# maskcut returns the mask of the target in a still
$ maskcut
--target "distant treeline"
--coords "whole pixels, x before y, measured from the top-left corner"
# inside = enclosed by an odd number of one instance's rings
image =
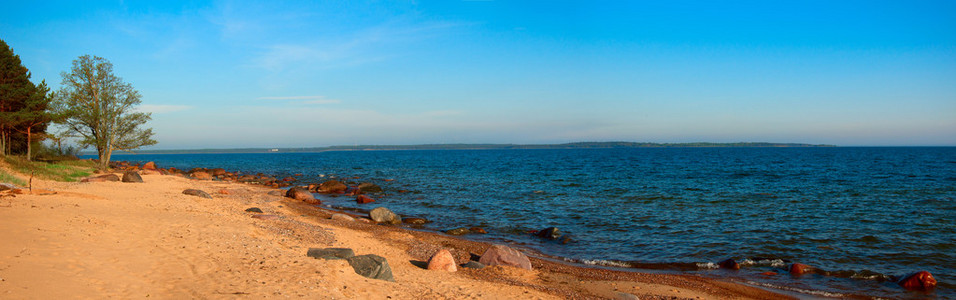
[[[677,148],[732,147],[836,147],[832,145],[824,145],[789,143],[772,143],[754,142],[720,143],[699,142],[695,143],[649,143],[627,142],[575,142],[577,143],[553,144],[434,144],[412,145],[365,145],[298,148],[280,148],[276,149],[256,148],[224,149],[172,150],[145,150],[135,152],[142,154],[180,154],[193,153],[197,154],[208,153],[273,153],[341,151],[378,151],[401,150],[489,150],[512,149],[599,149],[622,148]]]

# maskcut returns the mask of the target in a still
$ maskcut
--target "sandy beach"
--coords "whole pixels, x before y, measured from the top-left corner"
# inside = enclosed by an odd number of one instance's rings
[[[103,182],[71,183],[34,180],[34,193],[14,194],[5,191],[0,199],[0,228],[6,237],[0,248],[0,299],[140,299],[144,298],[177,299],[309,298],[330,299],[578,299],[599,298],[622,299],[780,299],[786,296],[738,284],[696,276],[624,272],[574,266],[531,256],[532,271],[502,265],[478,269],[459,268],[457,273],[424,269],[425,262],[440,249],[450,250],[459,265],[481,254],[491,245],[440,234],[408,230],[400,227],[372,224],[359,219],[355,221],[331,220],[333,212],[269,193],[277,190],[253,185],[153,174],[143,175],[144,183]],[[356,274],[346,261],[308,258],[308,248],[352,248],[357,255],[374,254],[387,258],[396,282],[371,279]],[[212,195],[212,199],[182,194],[185,189],[200,189]],[[262,214],[244,211],[253,207],[261,208]]]

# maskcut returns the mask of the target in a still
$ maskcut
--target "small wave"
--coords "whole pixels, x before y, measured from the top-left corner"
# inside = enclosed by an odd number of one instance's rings
[[[758,258],[752,259],[744,259],[738,263],[742,266],[767,266],[781,268],[786,266],[786,261],[780,259]]]
[[[849,296],[846,294],[816,290],[812,290],[793,287],[789,286],[785,286],[760,282],[750,281],[746,281],[746,283],[752,285],[765,287],[773,289],[789,291],[795,292],[803,294],[817,296],[833,298],[843,298]]]
[[[699,269],[718,269],[719,267],[719,265],[715,263],[707,262],[705,263],[698,263],[696,264]]]
[[[634,266],[629,263],[617,261],[609,260],[603,260],[597,259],[593,260],[583,259],[579,261],[584,264],[601,266],[616,267],[630,268]]]

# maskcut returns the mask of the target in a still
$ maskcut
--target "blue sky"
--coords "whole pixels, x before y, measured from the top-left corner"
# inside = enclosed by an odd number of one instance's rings
[[[559,143],[579,141],[716,142],[750,141],[820,143],[843,145],[956,145],[956,1],[436,1],[351,3],[347,1],[261,3],[257,1],[185,2],[167,1],[17,1],[0,10],[0,37],[14,49],[37,82],[43,78],[55,88],[74,59],[87,53],[111,60],[115,72],[143,94],[143,110],[152,111],[158,149],[257,147],[301,147],[362,144],[477,143]]]

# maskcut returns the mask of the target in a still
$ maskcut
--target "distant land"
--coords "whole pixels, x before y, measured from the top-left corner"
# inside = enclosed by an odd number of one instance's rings
[[[759,148],[786,147],[837,147],[833,145],[789,143],[742,142],[734,143],[711,143],[707,142],[685,143],[649,143],[627,142],[576,142],[561,144],[433,144],[411,145],[368,145],[292,148],[251,148],[217,149],[173,150],[147,150],[135,151],[135,154],[191,154],[214,153],[301,153],[335,151],[383,151],[406,150],[490,150],[513,149],[600,149],[623,148],[714,148],[718,147]],[[83,151],[82,155],[96,154],[89,151]],[[130,153],[118,152],[115,154],[128,154]]]

